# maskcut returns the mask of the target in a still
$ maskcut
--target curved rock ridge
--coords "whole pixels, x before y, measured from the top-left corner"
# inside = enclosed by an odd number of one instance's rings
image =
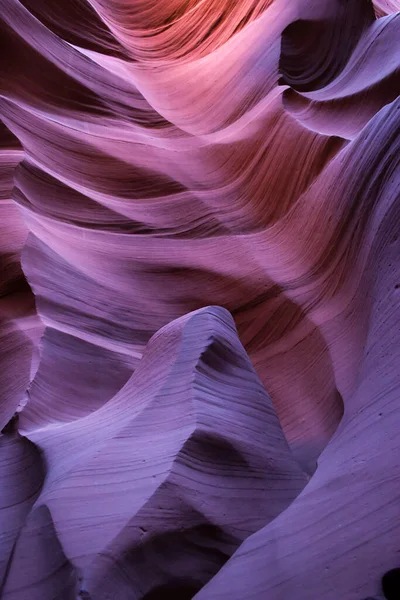
[[[370,23],[361,34],[357,44],[340,70],[340,51],[332,58],[338,63],[336,69],[341,71],[332,79],[332,67],[323,62],[329,80],[325,82],[313,59],[315,55],[325,55],[319,48],[309,44],[304,48],[296,48],[297,38],[306,39],[301,30],[312,32],[311,23],[296,22],[284,31],[280,66],[284,74],[281,81],[292,87],[283,94],[283,102],[286,109],[290,113],[308,129],[324,134],[341,136],[346,139],[353,139],[382,106],[396,99],[400,93],[400,71],[398,57],[400,53],[400,12]],[[317,41],[325,40],[331,54],[331,45],[318,27],[311,37]],[[340,41],[343,36],[336,36]]]
[[[328,138],[300,127],[283,109],[277,85],[280,33],[295,14],[282,3],[269,7],[234,36],[202,58],[172,60],[160,70],[152,67],[152,54],[139,69],[134,61],[70,45],[44,24],[17,0],[4,0],[4,36],[10,56],[1,111],[6,122],[24,146],[25,156],[16,173],[14,194],[31,232],[23,256],[24,269],[35,292],[39,314],[46,326],[39,369],[28,393],[29,403],[22,420],[25,431],[47,423],[79,419],[112,398],[137,365],[148,339],[162,326],[187,312],[212,303],[230,309],[239,327],[239,333],[267,388],[271,391],[289,443],[308,472],[315,470],[315,460],[341,419],[342,403],[334,382],[328,349],[318,330],[266,272],[253,248],[245,249],[246,237],[279,221],[343,145],[341,138]],[[211,115],[182,92],[188,89],[188,77],[209,88],[196,94],[196,101],[210,105],[211,80],[221,85],[219,114]],[[18,57],[29,51],[35,58],[28,74]],[[282,346],[291,374],[282,378]],[[283,166],[293,173],[289,186]],[[87,378],[85,365],[91,365],[93,376]],[[60,97],[60,89],[68,88],[68,97]],[[181,101],[196,110],[188,113]],[[170,87],[183,90],[171,96]],[[156,95],[145,89],[156,85]],[[315,384],[310,385],[310,363]],[[163,102],[167,95],[172,103],[169,107]],[[246,71],[245,88],[240,83]]]
[[[20,266],[21,252],[28,233],[18,208],[12,198],[13,178],[16,167],[23,158],[23,151],[17,140],[0,120],[0,366],[0,387],[1,391],[0,412],[0,432],[24,402],[25,393],[31,377],[34,373],[38,360],[37,345],[43,329],[36,315],[34,298]]]
[[[31,439],[43,450],[48,472],[44,487],[34,507],[48,506],[66,556],[80,569],[89,594],[94,598],[109,598],[117,588],[119,598],[144,598],[156,588],[173,589],[180,581],[189,582],[195,592],[210,579],[245,538],[284,511],[305,486],[307,479],[290,451],[272,404],[238,339],[233,320],[227,311],[219,307],[209,307],[184,316],[161,329],[150,341],[135,373],[112,401],[88,416],[71,423],[47,426],[30,433]]]
[[[0,436],[0,479],[2,483],[0,493],[0,590],[8,567],[14,544],[25,521],[35,501],[39,495],[44,479],[45,471],[40,454],[35,446],[28,440],[18,435],[16,431],[16,423],[14,422],[7,427]]]
[[[360,600],[371,597],[383,600],[382,575],[400,567],[399,532],[400,515],[398,453],[400,230],[400,4],[398,0],[134,0],[1,0],[0,15],[0,375],[0,597],[15,600],[96,599],[257,600]]]
[[[2,598],[9,600],[20,600],[25,597],[34,600],[56,598],[62,600],[76,600],[80,587],[77,572],[66,558],[59,541],[49,512],[45,505],[33,510],[21,531],[14,548],[10,565],[2,592]]]

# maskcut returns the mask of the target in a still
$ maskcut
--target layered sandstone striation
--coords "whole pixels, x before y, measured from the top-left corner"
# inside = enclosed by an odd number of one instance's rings
[[[161,3],[148,0],[2,0],[0,11],[0,526],[0,595],[7,600],[133,600],[289,600],[359,600],[383,597],[382,574],[400,567],[399,365],[400,339],[400,5],[398,0],[169,0]]]

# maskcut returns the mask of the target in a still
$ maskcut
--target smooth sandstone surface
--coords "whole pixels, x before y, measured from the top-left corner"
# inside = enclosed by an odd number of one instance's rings
[[[400,567],[400,6],[399,0],[67,0],[1,0],[0,19],[0,597],[9,600],[192,600],[356,600],[396,598],[397,571],[382,585],[382,575]]]

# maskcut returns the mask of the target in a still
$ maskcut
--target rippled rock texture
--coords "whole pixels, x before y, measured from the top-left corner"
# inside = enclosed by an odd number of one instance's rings
[[[399,0],[25,0],[2,0],[0,26],[0,595],[6,600],[292,600],[352,600],[396,598],[400,563],[400,15]]]

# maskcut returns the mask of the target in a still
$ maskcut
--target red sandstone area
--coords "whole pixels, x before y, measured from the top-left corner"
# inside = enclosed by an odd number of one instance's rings
[[[0,599],[6,600],[400,600],[400,0],[0,0]]]

